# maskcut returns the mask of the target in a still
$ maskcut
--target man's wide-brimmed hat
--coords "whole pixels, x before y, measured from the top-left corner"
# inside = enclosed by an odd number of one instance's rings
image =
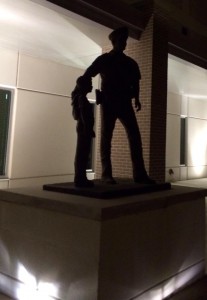
[[[113,31],[109,34],[109,40],[113,41],[112,42],[119,39],[123,39],[127,40],[129,34],[128,32],[128,28],[126,27],[122,27],[118,28]]]

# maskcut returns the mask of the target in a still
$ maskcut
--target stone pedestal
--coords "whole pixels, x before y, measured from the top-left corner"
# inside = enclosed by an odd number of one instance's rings
[[[87,197],[44,191],[40,188],[33,188],[9,190],[0,190],[0,290],[5,293],[17,299],[26,300],[30,299],[47,300],[52,299],[71,300],[127,300],[131,299],[146,300],[165,297],[204,274],[205,218],[205,200],[206,190],[174,186],[171,190],[121,198],[101,200]]]

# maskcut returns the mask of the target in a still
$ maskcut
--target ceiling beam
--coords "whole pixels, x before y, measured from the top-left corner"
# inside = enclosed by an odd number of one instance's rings
[[[74,0],[70,1],[64,0],[47,0],[47,1],[57,5],[73,12],[89,19],[110,28],[114,29],[121,26],[126,26],[129,28],[129,32],[130,36],[136,39],[139,39],[143,30],[144,30],[146,22],[146,16],[137,10],[124,3],[117,0],[104,1],[102,0]]]

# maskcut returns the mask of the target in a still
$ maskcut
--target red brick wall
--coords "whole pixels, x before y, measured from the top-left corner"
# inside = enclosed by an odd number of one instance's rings
[[[165,167],[166,145],[166,126],[167,104],[167,76],[168,54],[168,33],[167,28],[166,21],[161,15],[157,13],[154,18],[153,52],[152,73],[152,80],[151,111],[151,121],[150,144],[150,167],[149,171],[150,175],[158,181],[165,181]]]
[[[150,159],[149,161],[150,155],[150,139],[151,117],[151,91],[152,69],[152,62],[153,40],[153,19],[152,17],[142,35],[138,45],[138,49],[137,55],[142,77],[140,87],[140,100],[142,104],[142,109],[137,115],[137,117],[140,128],[142,138],[143,148],[144,159],[146,168],[149,173]]]

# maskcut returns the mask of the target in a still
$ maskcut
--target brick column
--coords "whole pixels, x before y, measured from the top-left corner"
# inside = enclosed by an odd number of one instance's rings
[[[150,142],[150,162],[149,173],[151,177],[155,178],[158,182],[165,180],[165,167],[166,145],[166,131],[167,97],[167,77],[168,55],[168,35],[167,26],[165,21],[158,12],[154,17],[153,46],[152,74],[152,83],[151,88],[152,92],[151,97],[151,119]]]
[[[142,106],[141,111],[137,113],[137,118],[141,133],[143,146],[143,152],[145,164],[147,170],[149,173],[150,161],[150,139],[151,117],[151,97],[152,69],[153,37],[153,16],[149,21],[147,26],[140,39],[138,43],[137,56],[137,61],[139,64],[141,72],[141,76],[142,76],[140,84],[140,99]]]

